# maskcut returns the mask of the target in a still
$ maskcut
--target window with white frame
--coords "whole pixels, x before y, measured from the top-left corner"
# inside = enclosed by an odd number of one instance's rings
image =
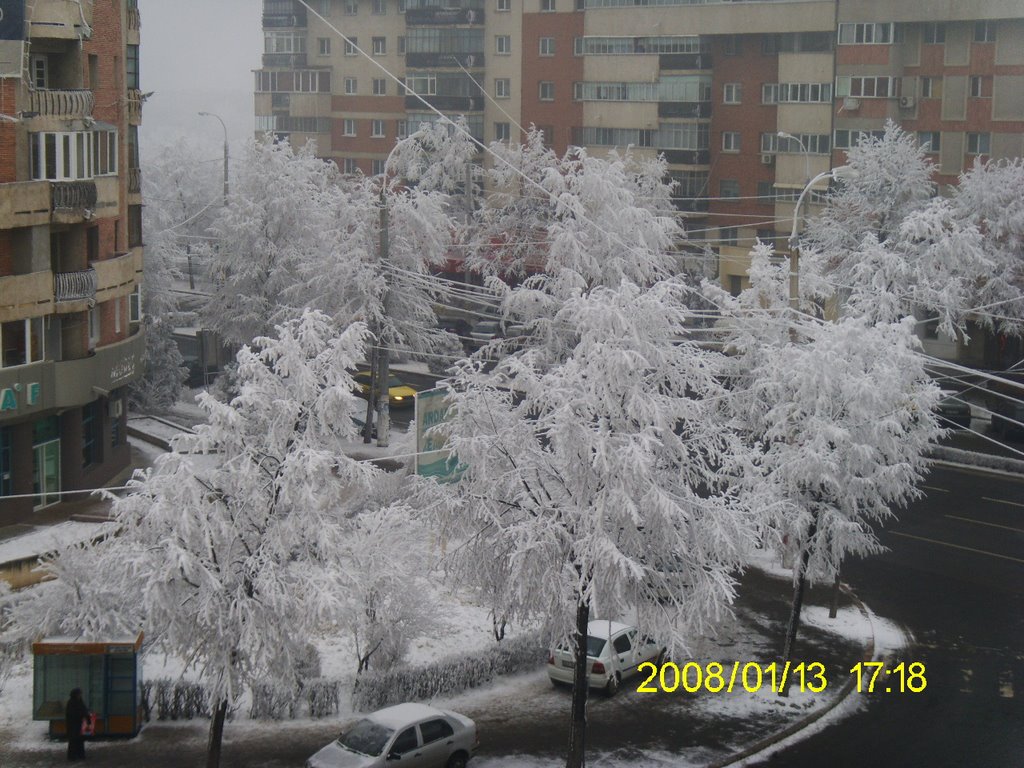
[[[356,120],[351,118],[345,118],[343,121],[343,135],[347,137],[354,137],[357,135]]]
[[[358,45],[358,38],[350,36],[345,42],[344,49],[344,54],[347,56],[354,56],[358,55],[357,47]]]
[[[726,131],[722,135],[722,150],[726,152],[736,152],[740,151],[740,132]]]
[[[974,27],[974,41],[981,43],[991,43],[996,41],[996,22],[992,21],[976,21]]]
[[[396,136],[397,139],[402,139],[407,138],[408,134],[408,122],[405,120],[396,120],[395,124]]]
[[[539,56],[555,56],[555,39],[552,37],[541,37],[539,40]]]
[[[405,55],[406,51],[406,40],[405,36],[397,36],[397,55]]]
[[[372,13],[375,15],[387,15],[387,9],[386,0],[373,0],[372,5]]]
[[[387,81],[383,78],[374,78],[372,81],[372,93],[376,96],[384,96],[387,92],[387,86],[386,88]]]
[[[495,38],[495,53],[499,55],[511,55],[511,35],[497,35]]]
[[[945,43],[946,29],[944,23],[924,23],[922,31],[922,39],[924,44],[940,44]]]
[[[344,158],[343,163],[343,173],[350,175],[355,174],[359,172],[357,161],[353,158]]]
[[[742,92],[740,83],[726,83],[723,87],[723,102],[726,104],[740,104]]]
[[[730,246],[734,246],[738,245],[738,227],[723,227],[719,229],[719,240],[721,245]]]
[[[371,138],[385,138],[385,121],[381,119],[373,119],[371,122]]]
[[[805,149],[808,154],[829,154],[831,150],[831,137],[827,134],[795,134],[792,138],[779,136],[776,132],[766,132],[761,134],[761,153],[802,153]]]
[[[101,336],[100,313],[98,306],[93,306],[88,311],[88,338],[89,348],[93,349],[99,344]]]
[[[900,78],[884,76],[879,77],[863,76],[838,76],[836,83],[836,97],[877,98],[897,98],[900,94]]]
[[[292,32],[264,32],[265,43],[264,54],[297,54],[306,53],[306,37]]]
[[[540,12],[552,12],[556,11],[556,0],[540,0],[539,7]]]
[[[991,151],[991,140],[990,133],[986,132],[969,132],[967,135],[967,153],[974,155],[988,155]]]
[[[329,56],[331,52],[331,38],[318,38],[318,55],[323,56]]]
[[[919,83],[920,98],[933,98],[934,84],[934,78],[930,77],[920,77],[918,81]]]
[[[511,89],[510,84],[510,78],[496,78],[494,81],[494,94],[496,99],[506,99],[510,98],[510,93]]]
[[[409,92],[425,96],[432,96],[437,94],[437,77],[433,74],[428,75],[409,75],[406,79],[406,87]]]
[[[832,83],[767,83],[762,85],[762,104],[790,103],[832,103]]]
[[[371,174],[375,176],[379,175],[383,175],[385,172],[385,160],[381,159],[375,159],[371,161]]]
[[[31,162],[32,178],[56,181],[92,179],[97,176],[113,175],[117,173],[117,131],[80,131],[76,132],[43,132],[30,134]]]
[[[373,55],[378,56],[386,55],[387,52],[386,37],[382,36],[376,36],[371,39]]]
[[[740,188],[739,181],[734,179],[722,179],[720,182],[720,198],[738,198],[740,193]]]
[[[868,22],[866,23],[839,23],[838,40],[840,45],[853,44],[890,44],[894,42],[894,23],[874,23]]]
[[[496,12],[511,12],[511,0],[496,0]]]
[[[941,145],[940,132],[936,131],[918,131],[917,136],[919,145],[928,153],[938,153],[941,149]]]
[[[38,318],[12,320],[0,323],[0,367],[4,368],[40,362],[44,359],[44,343],[43,318]]]
[[[554,101],[554,81],[539,81],[538,98],[542,101]]]
[[[494,137],[496,141],[509,141],[511,136],[511,128],[509,122],[497,122],[494,124],[495,130]]]
[[[347,95],[356,95],[358,92],[358,82],[356,77],[344,77],[344,93]]]
[[[142,307],[142,286],[140,283],[129,296],[129,323],[137,323],[141,322],[143,316]]]
[[[344,15],[358,15],[358,0],[344,0],[343,11]]]
[[[863,140],[872,138],[881,139],[884,135],[884,131],[864,131],[841,129],[836,129],[835,134],[834,147],[837,149],[848,149],[861,143]]]
[[[35,54],[31,56],[30,63],[31,75],[33,86],[38,89],[47,89],[49,81],[48,74],[48,57],[44,54]]]

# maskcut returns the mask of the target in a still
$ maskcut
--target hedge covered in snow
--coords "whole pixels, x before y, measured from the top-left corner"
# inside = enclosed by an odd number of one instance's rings
[[[547,655],[547,647],[538,634],[529,634],[492,645],[478,652],[449,656],[427,665],[412,667],[399,667],[387,670],[366,672],[357,677],[352,696],[353,708],[358,711],[370,711],[401,702],[430,699],[440,695],[451,694],[488,683],[496,676],[535,669],[543,663]]]

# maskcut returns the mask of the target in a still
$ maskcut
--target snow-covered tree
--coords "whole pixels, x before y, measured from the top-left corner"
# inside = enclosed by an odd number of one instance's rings
[[[69,635],[96,636],[100,621],[144,628],[149,639],[201,672],[214,706],[207,766],[218,766],[226,712],[245,687],[257,682],[290,684],[310,633],[338,618],[345,603],[338,587],[345,566],[336,555],[346,547],[352,516],[351,500],[361,498],[377,470],[345,457],[342,444],[352,436],[357,404],[349,371],[360,357],[367,330],[358,323],[341,332],[323,313],[309,311],[277,328],[276,338],[260,337],[238,354],[239,395],[228,404],[204,394],[199,400],[208,421],[130,483],[131,493],[113,504],[120,535],[76,553],[67,553],[52,564],[66,599],[59,614],[53,600],[27,601],[22,615],[37,629],[56,627]]]

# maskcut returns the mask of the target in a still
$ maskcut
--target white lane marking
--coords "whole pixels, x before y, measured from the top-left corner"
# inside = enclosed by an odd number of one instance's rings
[[[1013,677],[1012,670],[1005,670],[999,674],[999,696],[1006,698],[1014,698]]]
[[[952,515],[945,515],[945,517],[972,523],[994,527],[1012,531],[1020,533],[1024,533],[1024,529],[998,524]]]
[[[1019,563],[1024,564],[1024,559],[1021,559],[982,550],[932,539],[894,531],[890,531],[891,534],[903,537],[972,552],[996,558],[1003,559]]]
[[[997,499],[989,497],[982,497],[983,500],[1014,506],[1024,508],[1024,503],[1015,502],[1001,499]]]
[[[973,670],[968,668],[961,668],[962,684],[960,690],[963,693],[971,693],[973,689],[971,684],[973,676]]]
[[[928,485],[922,485],[922,487],[931,490],[946,493],[951,492],[947,489],[937,487]]]

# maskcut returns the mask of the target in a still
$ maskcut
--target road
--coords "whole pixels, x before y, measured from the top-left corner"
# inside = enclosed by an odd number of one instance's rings
[[[897,617],[915,634],[917,644],[903,655],[906,662],[919,661],[926,665],[927,687],[923,693],[877,693],[870,696],[867,708],[761,764],[791,768],[860,768],[867,764],[937,768],[972,766],[999,767],[1024,765],[1024,482],[948,469],[936,468],[926,482],[926,497],[904,512],[880,536],[889,553],[847,566],[844,576],[860,596],[881,615]]]

